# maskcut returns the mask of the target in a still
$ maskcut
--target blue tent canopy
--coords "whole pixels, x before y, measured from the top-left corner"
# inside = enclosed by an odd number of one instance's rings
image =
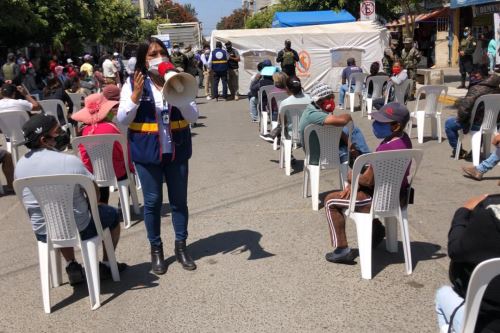
[[[288,27],[301,26],[316,25],[338,23],[353,22],[357,20],[348,12],[344,10],[337,12],[329,10],[330,11],[316,11],[294,12],[276,12],[273,19],[272,26],[273,28],[280,27]]]

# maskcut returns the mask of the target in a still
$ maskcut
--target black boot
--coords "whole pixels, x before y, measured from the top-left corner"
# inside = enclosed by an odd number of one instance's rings
[[[164,259],[164,256],[163,249],[162,245],[158,246],[153,246],[152,244],[151,249],[151,260],[152,270],[154,274],[160,275],[165,274],[167,270],[167,265]]]
[[[175,240],[175,253],[177,261],[182,264],[183,268],[187,270],[195,270],[197,266],[193,260],[187,252],[186,244],[186,240],[180,241]]]

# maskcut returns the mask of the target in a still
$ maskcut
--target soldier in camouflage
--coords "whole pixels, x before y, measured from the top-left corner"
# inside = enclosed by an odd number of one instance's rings
[[[409,79],[413,80],[412,86],[410,92],[409,100],[415,100],[416,84],[416,74],[417,66],[421,59],[420,53],[413,45],[413,39],[407,36],[404,40],[404,48],[401,54],[401,60],[403,64],[404,68],[406,68],[408,75]]]
[[[476,41],[470,32],[470,27],[465,27],[463,34],[464,38],[461,40],[459,48],[459,65],[461,76],[461,85],[457,88],[461,89],[465,89],[465,83],[467,72],[469,76],[473,69],[473,54],[475,50],[476,46]]]
[[[187,71],[188,65],[188,59],[185,54],[184,54],[180,51],[179,44],[175,43],[174,43],[172,52],[171,57],[171,61],[172,63],[178,70]]]
[[[390,47],[387,47],[384,51],[384,56],[382,60],[383,67],[384,71],[388,76],[392,75],[392,69],[393,63],[399,59],[397,52],[398,41],[396,39],[392,39]]]

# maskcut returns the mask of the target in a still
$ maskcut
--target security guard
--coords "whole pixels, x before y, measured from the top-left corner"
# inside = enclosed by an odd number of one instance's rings
[[[415,100],[416,84],[416,72],[417,66],[421,59],[420,53],[413,45],[413,39],[410,37],[404,37],[404,48],[401,54],[401,60],[403,64],[404,68],[406,68],[408,75],[409,79],[413,80],[413,83],[410,92],[409,100]]]
[[[394,39],[391,40],[391,45],[384,50],[384,56],[382,60],[383,68],[385,73],[390,76],[392,75],[392,68],[394,61],[397,61],[399,57],[398,58],[397,52],[396,54],[398,44],[398,40]]]
[[[187,71],[188,67],[188,58],[180,51],[179,44],[175,43],[173,45],[173,51],[171,55],[171,61],[177,69],[182,69],[183,71]]]
[[[276,62],[280,63],[282,71],[286,73],[290,77],[295,77],[296,73],[295,69],[296,67],[296,63],[300,60],[297,51],[291,48],[291,40],[285,40],[285,48],[280,51],[279,52],[277,57]]]
[[[222,44],[219,40],[216,44],[216,48],[212,52],[209,61],[213,74],[212,97],[218,100],[218,89],[219,81],[222,81],[223,90],[222,93],[222,97],[227,100],[227,91],[228,87],[227,83],[228,69],[228,55],[226,51],[222,49]]]
[[[231,99],[238,100],[239,98],[239,74],[238,70],[239,66],[238,62],[240,62],[240,56],[237,50],[232,47],[232,42],[228,40],[225,44],[228,55],[229,56],[228,61],[228,84]]]
[[[470,32],[470,27],[465,27],[463,34],[464,38],[461,40],[459,48],[459,67],[461,75],[461,85],[457,88],[462,89],[466,89],[465,85],[466,75],[469,74],[469,79],[471,73],[473,69],[473,54],[475,50],[476,46],[476,41]]]

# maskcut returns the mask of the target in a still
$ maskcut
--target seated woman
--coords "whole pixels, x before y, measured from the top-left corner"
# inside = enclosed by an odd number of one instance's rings
[[[63,88],[61,81],[56,77],[48,80],[47,85],[43,91],[43,100],[55,99],[60,100],[66,104],[68,108],[68,115],[71,115],[73,110],[73,104],[71,100]],[[61,126],[65,124],[64,116],[63,111],[60,107],[58,107],[57,114],[59,122]]]
[[[348,208],[351,195],[351,184],[349,184],[341,191],[333,191],[326,196],[324,203],[329,227],[332,246],[335,247],[334,252],[327,253],[325,257],[327,261],[335,263],[351,264],[355,258],[355,253],[348,245],[346,234],[344,210]],[[412,144],[410,139],[404,130],[409,119],[409,111],[405,106],[398,103],[389,103],[382,107],[380,111],[371,113],[374,120],[372,127],[375,137],[382,140],[376,150],[377,152],[412,148]],[[359,189],[356,195],[356,211],[361,212],[369,212],[371,208],[371,202],[374,184],[374,175],[373,170],[369,165],[359,179]],[[373,237],[372,246],[375,247],[385,238],[385,229],[381,222],[376,219],[373,222]],[[401,195],[405,196],[408,185],[407,177],[405,177],[402,186]],[[349,183],[351,182],[351,173],[349,173]]]
[[[272,77],[274,84],[274,88],[272,89],[270,93],[287,93],[286,86],[286,82],[288,78],[287,74],[283,72],[275,72]],[[277,99],[272,99],[271,104],[271,109],[272,119],[273,121],[277,121],[278,117],[278,104],[276,100]]]
[[[370,74],[367,78],[366,81],[368,81],[368,78],[376,76],[386,76],[386,73],[384,72],[380,72],[380,66],[379,62],[373,62],[370,67]],[[368,97],[371,97],[373,92],[373,84],[374,83],[370,82],[369,86],[364,88],[368,90],[366,92]]]
[[[82,130],[82,136],[105,134],[121,134],[119,129],[112,121],[117,112],[119,103],[120,93],[120,89],[114,85],[107,85],[103,90],[103,94],[92,94],[85,98],[85,107],[72,115],[72,119],[85,124]],[[123,151],[121,145],[115,141],[113,148],[113,167],[118,181],[128,178],[126,171],[123,155]],[[93,169],[91,160],[82,144],[79,148],[82,161],[89,172],[93,173]],[[109,200],[109,187],[100,187],[100,202],[107,204]],[[133,165],[129,157],[129,168],[134,173]]]
[[[449,277],[453,286],[444,286],[437,290],[435,301],[438,324],[440,328],[451,326],[450,332],[461,332],[464,318],[464,300],[471,275],[476,266],[486,260],[500,257],[500,195],[482,195],[469,200],[455,212],[450,230],[448,234],[448,254],[451,260],[449,268]],[[483,296],[474,332],[500,332],[500,275],[490,282]]]
[[[399,85],[403,83],[408,77],[407,70],[403,66],[401,62],[395,61],[392,68],[392,75],[388,81],[392,82],[393,85]],[[380,98],[373,100],[373,107],[378,110],[384,105],[385,101],[385,96]],[[389,94],[388,102],[393,102],[395,97],[394,90],[394,86],[385,94]]]

